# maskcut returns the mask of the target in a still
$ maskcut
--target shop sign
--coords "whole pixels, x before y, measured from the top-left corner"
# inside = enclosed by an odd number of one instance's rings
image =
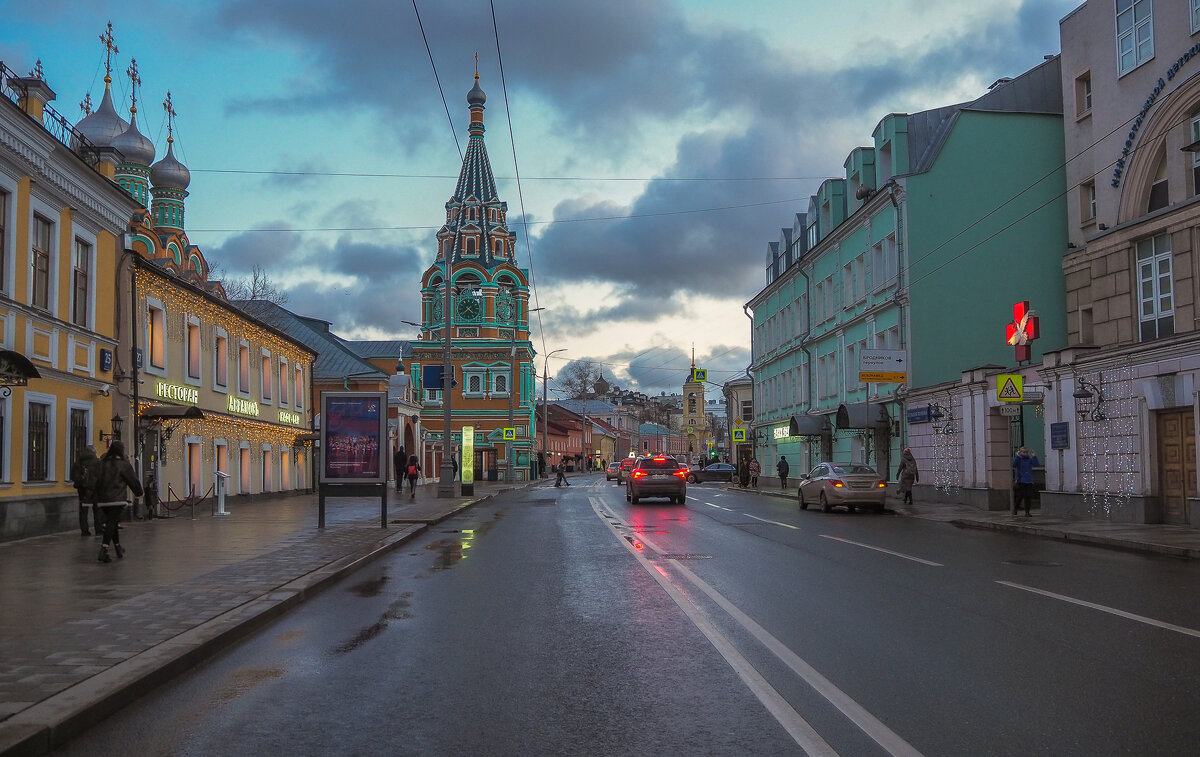
[[[247,400],[231,395],[230,394],[228,402],[228,410],[233,413],[255,417],[260,415],[258,402]]]
[[[283,410],[278,410],[278,416],[279,422],[294,425],[299,425],[301,421],[301,417],[300,414]]]
[[[790,431],[790,425],[777,426],[772,430],[773,438],[777,440],[788,438],[791,436]]]
[[[156,381],[156,394],[159,398],[195,405],[198,401],[198,390],[192,387],[177,385],[162,381]]]

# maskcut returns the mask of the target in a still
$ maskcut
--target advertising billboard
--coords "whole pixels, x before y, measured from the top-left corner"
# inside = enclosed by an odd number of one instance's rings
[[[365,484],[386,482],[387,473],[386,448],[387,397],[385,391],[365,392],[324,392],[321,397],[321,456],[320,482],[325,483]]]

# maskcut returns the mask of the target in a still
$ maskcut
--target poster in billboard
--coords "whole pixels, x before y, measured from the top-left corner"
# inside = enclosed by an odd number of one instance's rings
[[[386,482],[386,392],[326,392],[322,394],[321,437],[322,464],[320,480],[324,483],[366,484]]]

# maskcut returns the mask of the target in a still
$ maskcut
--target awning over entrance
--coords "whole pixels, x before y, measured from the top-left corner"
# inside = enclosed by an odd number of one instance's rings
[[[829,433],[831,429],[828,415],[820,415],[804,414],[804,415],[792,415],[789,424],[791,436],[817,436]]]
[[[140,413],[140,417],[144,419],[154,420],[159,419],[202,419],[206,416],[197,406],[164,405],[149,408],[144,410]]]
[[[23,354],[10,350],[0,350],[0,386],[25,386],[30,378],[41,378],[39,371]]]
[[[858,403],[840,404],[836,414],[836,428],[841,429],[888,429],[890,425],[890,420],[885,406],[881,404],[873,404],[866,402]]]

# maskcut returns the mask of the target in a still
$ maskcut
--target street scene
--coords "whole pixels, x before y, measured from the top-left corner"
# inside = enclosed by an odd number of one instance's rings
[[[220,1],[129,9],[13,6],[0,30],[0,659],[0,754],[518,754],[1095,755],[1196,753],[1200,623],[1191,594],[1200,582],[1200,278],[1200,0],[855,0],[839,6],[776,0],[345,2]]]

